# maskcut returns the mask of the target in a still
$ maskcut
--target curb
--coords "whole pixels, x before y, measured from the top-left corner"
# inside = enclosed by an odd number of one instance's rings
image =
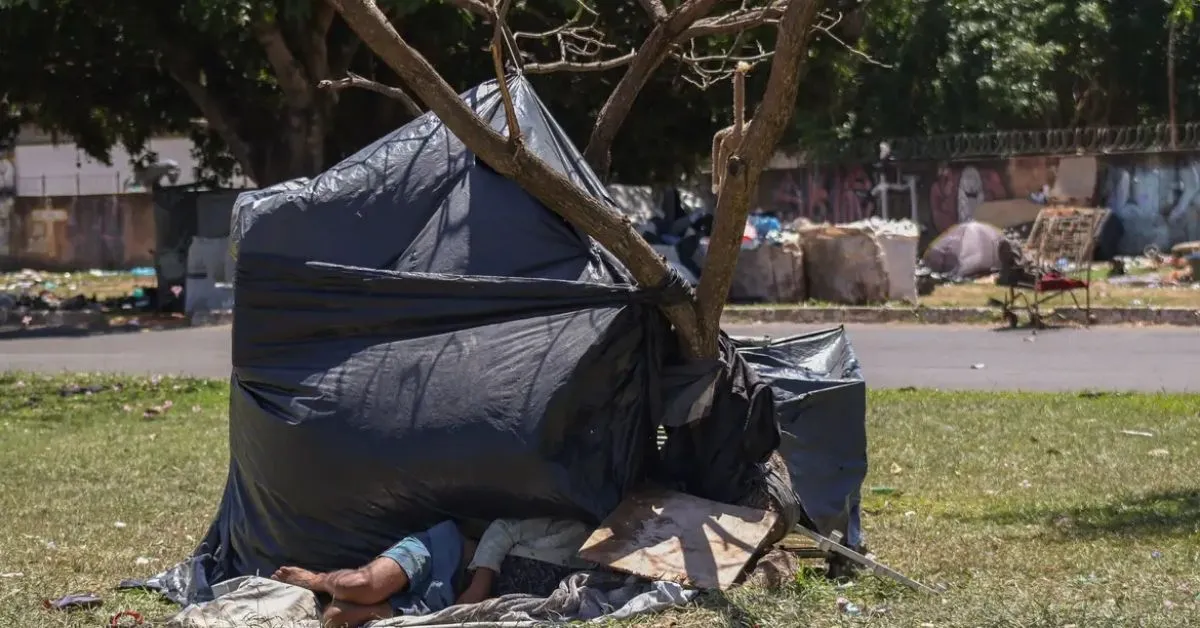
[[[860,307],[825,308],[796,306],[798,307],[737,307],[724,310],[721,323],[741,325],[766,323],[817,324],[876,324],[899,323],[922,324],[1000,324],[999,310],[995,308],[906,308]],[[1175,308],[1092,307],[1092,325],[1200,326],[1200,309]],[[1054,309],[1054,317],[1046,316],[1050,322],[1064,322],[1082,325],[1085,320],[1085,309],[1070,307]]]
[[[955,308],[823,307],[784,306],[780,307],[731,307],[722,312],[722,325],[746,325],[770,323],[799,324],[865,324],[996,325],[1001,323],[999,312],[996,308]],[[55,328],[95,332],[141,329],[215,326],[232,324],[233,316],[229,311],[197,312],[189,318],[166,324],[155,322],[112,325],[108,317],[97,312],[45,312],[31,313],[29,325],[0,325],[0,333],[7,335],[19,334],[24,330]],[[1092,325],[1126,325],[1200,327],[1200,309],[1175,308],[1093,307],[1092,312]],[[1046,317],[1051,323],[1084,324],[1085,312],[1080,308],[1055,308],[1053,317]]]

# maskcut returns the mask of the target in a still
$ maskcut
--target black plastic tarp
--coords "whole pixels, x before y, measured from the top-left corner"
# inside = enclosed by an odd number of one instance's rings
[[[850,547],[862,544],[860,490],[867,471],[866,404],[866,385],[856,356],[844,329],[840,327],[786,338],[765,341],[751,338],[735,338],[739,355],[750,364],[760,379],[770,386],[775,401],[774,408],[782,435],[779,451],[787,462],[793,485],[804,511],[822,534],[841,531]]]
[[[400,536],[448,517],[475,518],[550,516],[599,521],[643,475],[653,441],[658,354],[666,324],[650,302],[657,293],[630,288],[625,270],[600,247],[473,156],[430,114],[377,141],[315,179],[295,181],[243,195],[235,208],[234,231],[237,262],[233,348],[230,479],[209,549],[216,552],[216,578],[270,570],[287,561],[325,570],[368,558]],[[608,200],[601,185],[523,79],[511,85],[525,142],[536,154],[599,198]],[[504,119],[494,82],[463,95],[469,105],[500,128]]]
[[[205,600],[207,584],[251,573],[270,573],[283,562],[325,570],[359,565],[400,537],[448,518],[469,521],[529,517],[565,517],[598,523],[640,482],[690,464],[704,471],[685,480],[700,491],[731,499],[761,476],[762,459],[781,441],[773,397],[727,340],[725,360],[704,365],[681,361],[659,305],[678,292],[632,287],[627,271],[602,248],[468,152],[432,115],[425,115],[313,179],[293,181],[239,197],[232,232],[237,264],[230,413],[230,471],[219,512],[193,560],[156,580],[175,600]],[[604,188],[522,78],[509,82],[526,144],[540,157],[610,206]],[[698,423],[681,444],[712,459],[664,463],[655,446],[655,432],[668,415]],[[462,95],[469,106],[499,129],[505,122],[494,82]],[[695,404],[675,391],[702,391],[713,377],[724,386],[709,390],[710,404]],[[816,487],[787,487],[777,494],[823,495]],[[688,371],[699,385],[679,380]]]

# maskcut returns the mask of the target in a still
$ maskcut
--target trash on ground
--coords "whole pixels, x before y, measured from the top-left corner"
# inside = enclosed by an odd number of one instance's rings
[[[93,594],[73,594],[54,600],[44,600],[43,605],[46,609],[53,610],[70,611],[94,608],[101,606],[104,602],[101,598]]]
[[[839,612],[852,616],[857,616],[861,614],[861,608],[846,598],[840,597],[835,601]]]

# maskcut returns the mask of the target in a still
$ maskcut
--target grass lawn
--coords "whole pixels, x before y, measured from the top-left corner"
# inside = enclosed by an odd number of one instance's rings
[[[890,391],[870,394],[871,473],[867,483],[864,523],[870,545],[881,560],[920,580],[949,587],[941,597],[925,597],[868,575],[841,590],[815,576],[803,576],[784,592],[733,591],[726,600],[710,596],[700,608],[638,620],[638,624],[661,626],[1053,626],[1193,626],[1200,610],[1200,396],[990,394]],[[149,575],[189,554],[216,508],[226,471],[226,383],[192,380],[0,374],[0,626],[100,626],[118,610],[135,609],[157,619],[173,610],[147,593],[116,593],[110,588],[122,578]],[[65,614],[41,610],[41,600],[91,590],[107,600],[102,610]],[[836,599],[843,596],[864,609],[859,617],[838,613]],[[1154,436],[1122,434],[1121,429],[1148,432]]]
[[[1092,305],[1106,307],[1177,307],[1200,308],[1200,290],[1190,285],[1150,288],[1097,283],[1092,292]],[[987,307],[989,298],[1002,298],[1005,289],[994,285],[970,283],[938,286],[931,295],[920,297],[920,305],[927,307]],[[1068,307],[1074,305],[1067,294],[1062,297],[1048,303],[1048,307]],[[1078,297],[1083,303],[1083,294],[1079,292]]]
[[[1093,307],[1147,307],[1200,308],[1200,289],[1190,285],[1151,288],[1114,285],[1099,283],[1093,289],[1091,297]],[[931,295],[919,297],[919,305],[923,307],[950,307],[983,308],[989,307],[989,298],[1003,298],[1005,288],[986,283],[940,284]],[[844,307],[840,304],[810,301],[802,304],[790,303],[730,304],[729,309],[769,307],[773,308],[794,307],[798,305],[810,307]],[[1044,308],[1074,307],[1069,295],[1065,295],[1045,303]],[[894,302],[887,305],[894,308],[913,308],[910,303]],[[1083,303],[1083,293],[1077,293],[1081,307]]]

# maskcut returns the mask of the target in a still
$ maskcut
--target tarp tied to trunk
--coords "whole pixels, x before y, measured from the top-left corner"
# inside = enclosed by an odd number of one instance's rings
[[[644,462],[653,451],[657,358],[666,324],[648,300],[654,294],[630,288],[625,270],[600,247],[471,154],[434,116],[426,114],[317,177],[245,194],[237,203],[234,229],[238,264],[231,406],[231,472],[224,502],[207,549],[216,552],[213,578],[269,572],[286,561],[326,570],[365,561],[404,535],[446,518],[559,517],[599,521],[643,475]],[[607,193],[524,80],[513,79],[512,90],[526,143],[540,157],[606,203]],[[494,82],[462,96],[481,116],[500,128],[505,118]]]
[[[801,506],[821,534],[841,531],[850,547],[861,545],[860,489],[867,473],[866,387],[857,357],[842,327],[764,342],[744,337],[735,340],[738,352],[773,393],[775,414],[781,428],[782,440],[779,450],[785,460]]]
[[[447,519],[474,524],[498,518],[566,518],[596,524],[651,475],[675,479],[706,495],[737,502],[765,483],[789,522],[805,519],[795,495],[858,506],[845,471],[806,475],[800,483],[836,481],[836,488],[794,485],[780,472],[768,474],[764,460],[781,442],[773,396],[726,339],[721,362],[684,362],[658,305],[669,296],[656,288],[634,288],[627,272],[608,252],[473,156],[434,116],[426,114],[313,179],[292,181],[239,197],[232,230],[237,269],[230,412],[230,470],[220,510],[194,558],[135,586],[150,586],[183,603],[210,600],[213,584],[244,575],[269,574],[283,563],[321,570],[359,566],[402,537]],[[525,141],[534,153],[607,205],[613,202],[523,78],[509,82]],[[816,397],[812,417],[842,415],[849,446],[829,449],[820,460],[856,470],[861,408],[840,400],[826,413]],[[463,94],[465,102],[498,129],[505,119],[494,82]],[[675,432],[660,460],[654,437],[661,423]]]

